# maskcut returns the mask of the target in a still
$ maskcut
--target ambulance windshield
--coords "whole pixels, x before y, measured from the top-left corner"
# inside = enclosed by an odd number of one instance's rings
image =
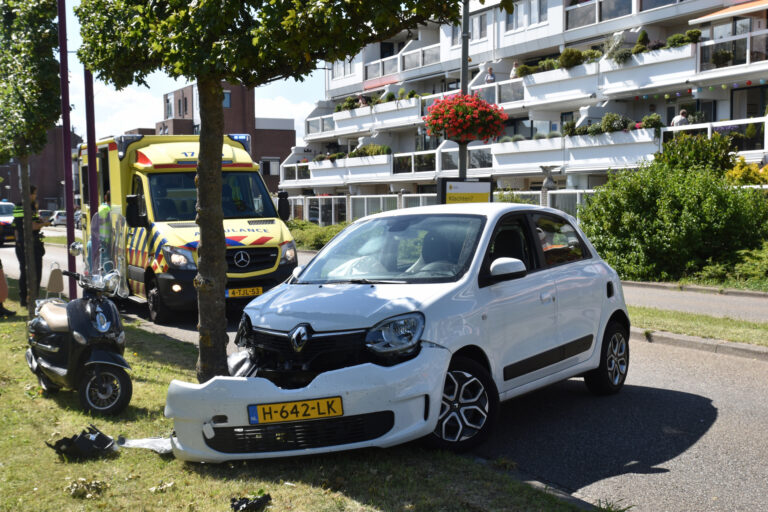
[[[155,222],[178,221],[194,221],[196,214],[195,207],[197,199],[194,180],[195,172],[180,172],[178,173],[154,173],[149,175],[151,202]],[[274,205],[260,177],[257,172],[222,172],[222,206],[225,219],[264,217],[277,217]]]

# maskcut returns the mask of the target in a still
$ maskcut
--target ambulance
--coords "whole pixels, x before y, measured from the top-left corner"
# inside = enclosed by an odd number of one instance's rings
[[[123,135],[98,141],[96,159],[98,198],[101,206],[108,191],[110,209],[125,216],[129,226],[126,244],[127,280],[132,299],[148,304],[150,320],[157,323],[167,322],[174,311],[194,310],[197,305],[197,294],[192,282],[197,272],[197,248],[200,242],[200,230],[195,222],[196,210],[195,174],[199,152],[199,136]],[[248,135],[229,135],[224,137],[222,153],[222,203],[226,244],[227,275],[226,292],[227,301],[250,300],[287,279],[297,265],[296,247],[288,228],[279,216],[258,169],[248,154],[250,139]],[[89,195],[87,146],[78,147],[77,162],[84,220],[100,207],[87,204]]]

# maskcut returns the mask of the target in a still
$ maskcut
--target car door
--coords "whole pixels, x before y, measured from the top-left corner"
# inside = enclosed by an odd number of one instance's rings
[[[597,336],[608,277],[604,273],[602,266],[593,258],[578,232],[567,218],[548,213],[532,214],[532,219],[539,243],[543,264],[553,271],[557,291],[558,361],[552,370],[557,371],[587,359],[592,352]]]
[[[530,228],[525,213],[503,217],[495,228],[484,258],[482,274],[487,274],[493,260],[500,257],[514,257],[523,261],[528,271],[524,277],[484,285],[480,279],[479,298],[484,307],[486,348],[491,355],[494,376],[500,393],[535,379],[538,365],[536,357],[557,342],[556,309],[556,286],[551,270],[540,268]],[[501,242],[505,238],[515,243]]]

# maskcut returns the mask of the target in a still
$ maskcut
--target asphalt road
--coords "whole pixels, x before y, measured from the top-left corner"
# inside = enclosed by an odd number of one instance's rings
[[[596,504],[599,500],[634,506],[632,512],[768,510],[768,436],[764,435],[768,417],[768,363],[665,345],[656,345],[633,339],[631,345],[631,367],[626,387],[617,396],[593,397],[578,378],[503,403],[500,418],[491,440],[474,453],[493,461],[500,457],[515,462],[522,473]],[[736,313],[754,307],[761,319],[768,311],[766,299],[747,299],[747,306],[726,296],[661,290],[654,290],[655,298],[640,299],[631,286],[625,292],[629,304],[685,310],[692,304],[714,304],[710,314],[743,318]],[[192,315],[170,326],[149,326],[155,331],[185,342],[197,343],[196,317]],[[19,275],[12,247],[0,248],[0,256],[10,278]],[[121,306],[127,317],[146,322],[146,306],[126,303]],[[63,247],[47,246],[46,262],[66,257]],[[230,310],[228,332],[233,340],[240,311]],[[300,263],[305,264],[312,254],[300,253]],[[44,264],[44,283],[50,266]],[[642,289],[639,296],[648,296],[649,290]]]

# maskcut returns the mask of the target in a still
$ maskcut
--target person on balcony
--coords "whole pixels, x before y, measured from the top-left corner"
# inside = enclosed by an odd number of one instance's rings
[[[689,124],[688,117],[688,113],[685,109],[681,109],[678,115],[672,119],[671,126],[680,126]]]
[[[517,74],[518,62],[516,61],[514,61],[510,73],[510,77],[508,78],[512,79],[517,78]]]
[[[496,82],[495,81],[495,75],[493,72],[493,68],[489,67],[486,74],[485,79],[485,83],[487,84]]]

